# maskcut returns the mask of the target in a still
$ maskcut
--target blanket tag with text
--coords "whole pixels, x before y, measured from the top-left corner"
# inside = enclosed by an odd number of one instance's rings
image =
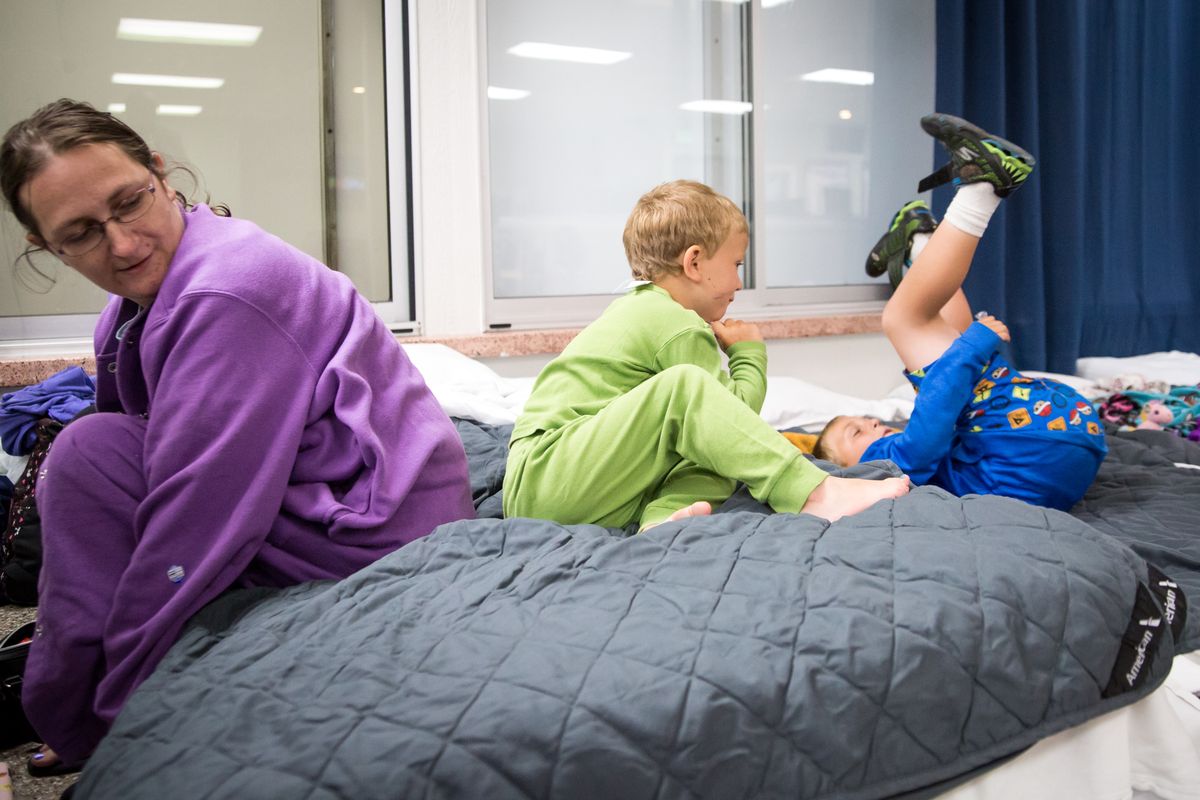
[[[1177,642],[1182,637],[1187,615],[1187,601],[1184,593],[1177,583],[1173,581],[1153,565],[1148,565],[1148,575],[1151,590],[1156,595],[1163,610],[1164,616],[1171,629],[1174,638]]]
[[[1149,589],[1139,581],[1131,618],[1121,641],[1115,664],[1107,685],[1102,693],[1102,697],[1110,697],[1138,689],[1152,673],[1152,667],[1164,634],[1171,625]]]

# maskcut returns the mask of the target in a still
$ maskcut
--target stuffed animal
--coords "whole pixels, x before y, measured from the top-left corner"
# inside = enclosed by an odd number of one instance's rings
[[[1140,415],[1140,420],[1137,426],[1138,429],[1149,429],[1160,430],[1174,421],[1175,416],[1174,412],[1159,400],[1149,400],[1143,405]]]

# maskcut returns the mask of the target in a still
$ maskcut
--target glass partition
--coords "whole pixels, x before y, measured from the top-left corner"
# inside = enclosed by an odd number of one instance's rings
[[[86,101],[120,116],[169,160],[187,165],[201,180],[197,188],[182,173],[173,178],[191,199],[211,198],[315,257],[349,274],[369,300],[391,302],[393,318],[412,319],[406,242],[389,245],[388,161],[386,149],[383,2],[367,0],[323,4],[320,0],[257,0],[253,3],[213,0],[200,5],[173,0],[138,4],[108,0],[69,0],[58,3],[6,3],[0,34],[0,71],[8,77],[0,103],[0,127],[4,130],[45,103],[63,96]],[[87,336],[106,296],[65,266],[43,254],[31,265],[17,262],[25,248],[24,233],[6,210],[0,225],[0,340]],[[393,102],[404,102],[403,86],[395,87]]]
[[[565,3],[554,0],[490,0],[486,10],[488,138],[492,251],[492,282],[495,299],[585,294],[609,294],[630,278],[620,234],[637,197],[659,183],[680,177],[703,181],[740,203],[744,202],[744,124],[750,107],[743,94],[742,5],[725,3],[649,3],[627,0],[598,3]]]

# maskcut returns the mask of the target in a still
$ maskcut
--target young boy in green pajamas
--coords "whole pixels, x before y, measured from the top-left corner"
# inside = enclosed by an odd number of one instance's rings
[[[909,491],[908,478],[869,480],[834,477],[819,469],[759,416],[766,390],[766,347],[756,325],[722,318],[741,285],[739,272],[748,243],[747,221],[731,200],[694,181],[675,181],[654,188],[638,201],[624,229],[624,245],[637,287],[614,302],[542,370],[512,434],[503,491],[504,516],[524,516],[616,527],[637,523],[639,530],[670,519],[706,514],[732,494],[738,481],[746,483],[753,496],[780,512],[805,512],[833,520]],[[729,372],[723,370],[720,349],[728,354]]]

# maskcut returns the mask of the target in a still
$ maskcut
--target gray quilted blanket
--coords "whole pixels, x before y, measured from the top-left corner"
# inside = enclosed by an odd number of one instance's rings
[[[1121,541],[1179,583],[1187,597],[1200,601],[1200,467],[1200,462],[1200,444],[1183,439],[1169,431],[1139,430],[1108,435],[1109,454],[1091,488],[1071,513],[1095,528]],[[1176,647],[1178,652],[1188,652],[1200,648],[1200,614],[1192,613]]]
[[[812,516],[735,512],[661,526],[635,537],[592,526],[562,526],[543,521],[483,519],[447,525],[344,581],[229,593],[199,613],[152,677],[136,692],[82,775],[77,798],[752,797],[861,798],[929,796],[1057,731],[1142,697],[1164,679],[1174,648],[1163,595],[1144,560],[1123,543],[1068,515],[992,496],[957,498],[929,487],[830,525]],[[473,468],[477,505],[495,501],[496,474]],[[472,429],[463,438],[474,455],[490,447],[487,429]]]

